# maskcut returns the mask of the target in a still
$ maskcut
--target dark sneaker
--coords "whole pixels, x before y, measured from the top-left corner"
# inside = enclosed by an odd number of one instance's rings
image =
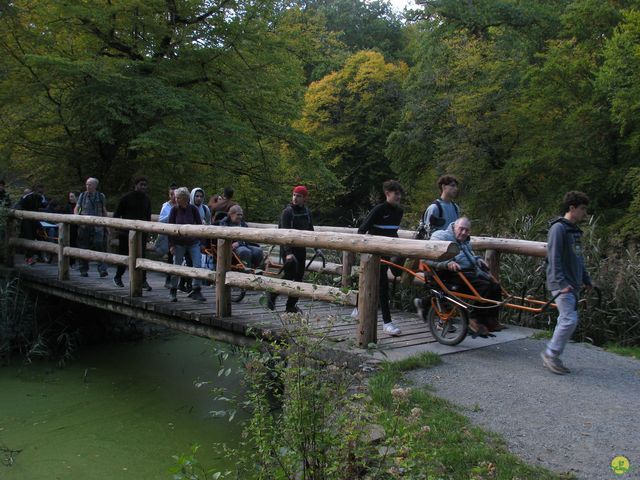
[[[564,366],[559,358],[547,355],[546,352],[541,352],[541,356],[543,363],[544,367],[545,367],[555,374],[561,375],[565,374],[570,373],[570,370]]]
[[[415,298],[413,302],[417,312],[418,316],[422,321],[427,322],[427,317],[426,312],[423,306],[423,302],[421,298]]]
[[[188,296],[192,299],[196,301],[205,302],[206,300],[204,296],[202,295],[201,290],[198,288],[192,291]]]
[[[120,287],[124,287],[121,277],[115,276],[113,278],[113,282],[115,286]]]
[[[103,278],[108,276],[108,272],[106,271],[101,271],[100,274],[99,274],[101,278]]]
[[[146,280],[143,282],[142,289],[143,289],[147,291],[152,291],[152,287],[150,286]]]
[[[80,272],[80,276],[83,277],[88,277],[88,273],[86,272]]]
[[[177,302],[177,289],[173,288],[171,288],[170,291],[169,298],[171,302]]]
[[[292,306],[287,306],[285,310],[286,313],[292,313],[301,314],[304,312],[296,305]]]
[[[178,285],[178,290],[179,290],[185,293],[191,293],[193,290],[192,286],[189,284],[182,282]]]

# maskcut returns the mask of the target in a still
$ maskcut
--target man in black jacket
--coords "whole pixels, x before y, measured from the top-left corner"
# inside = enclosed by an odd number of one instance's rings
[[[301,185],[294,188],[292,194],[292,202],[283,210],[278,228],[290,229],[305,230],[314,231],[310,210],[305,206],[308,196],[308,189]],[[288,280],[299,281],[303,279],[305,269],[306,253],[306,247],[292,247],[287,245],[282,247],[282,255],[284,263],[284,279]],[[288,313],[301,313],[299,307],[297,307],[298,297],[290,295],[287,300],[285,311]],[[267,296],[267,307],[271,310],[275,310],[275,303],[278,295],[270,292]]]
[[[150,221],[151,217],[151,207],[150,200],[147,194],[148,184],[147,177],[139,176],[133,179],[133,191],[126,194],[121,198],[115,211],[113,217],[118,218],[138,220]],[[118,253],[122,255],[128,255],[128,230],[120,230],[118,236]],[[122,280],[122,276],[127,268],[123,265],[119,265],[113,280],[114,284],[119,287],[124,287]],[[152,290],[146,279],[146,272],[143,272],[143,288],[148,291]],[[147,234],[142,233],[143,256],[147,241]]]
[[[403,215],[403,210],[400,206],[403,190],[401,184],[397,181],[393,180],[389,180],[383,183],[383,189],[385,196],[385,202],[376,205],[369,213],[358,230],[358,234],[367,234],[397,238],[400,225]],[[396,336],[401,334],[401,329],[394,325],[391,319],[389,303],[388,282],[387,274],[388,270],[388,265],[381,263],[380,267],[379,290],[379,303],[384,322],[383,331],[389,335]],[[390,257],[381,257],[387,261]]]

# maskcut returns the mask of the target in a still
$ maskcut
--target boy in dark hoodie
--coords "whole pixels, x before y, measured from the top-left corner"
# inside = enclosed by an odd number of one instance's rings
[[[589,199],[586,194],[576,191],[570,191],[564,197],[562,205],[562,216],[552,222],[548,233],[547,254],[547,286],[554,296],[558,311],[557,323],[551,340],[547,345],[547,349],[541,353],[544,366],[554,373],[559,375],[570,373],[569,369],[564,366],[560,357],[577,326],[579,320],[577,306],[581,286],[585,285],[588,289],[592,289],[592,282],[584,266],[583,255],[581,241],[582,232],[577,224],[587,219],[588,215],[587,210]]]

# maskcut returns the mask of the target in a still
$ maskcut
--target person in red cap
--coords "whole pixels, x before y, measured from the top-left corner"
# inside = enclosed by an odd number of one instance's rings
[[[294,188],[292,194],[292,200],[290,204],[286,206],[281,215],[279,224],[279,228],[303,230],[314,230],[310,209],[305,205],[308,195],[308,191],[305,186],[299,185]],[[306,253],[306,247],[294,247],[286,245],[281,247],[281,255],[284,261],[284,279],[288,280],[299,281],[303,279],[305,269]],[[290,313],[302,313],[298,306],[297,308],[298,297],[293,296],[289,296],[287,300],[285,312]],[[275,310],[275,304],[277,297],[276,293],[271,292],[267,294],[267,307],[271,310]]]

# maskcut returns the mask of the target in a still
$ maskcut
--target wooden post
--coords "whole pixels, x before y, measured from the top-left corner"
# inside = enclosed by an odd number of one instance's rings
[[[130,282],[130,297],[142,297],[143,270],[136,268],[137,259],[142,256],[142,251],[141,240],[142,236],[141,232],[130,229],[128,239],[128,263]]]
[[[15,234],[16,223],[16,219],[8,216],[6,220],[5,228],[4,249],[5,257],[4,262],[7,267],[14,267],[14,258],[15,250],[10,244],[10,240]]]
[[[66,223],[58,223],[58,280],[64,281],[65,280],[69,280],[69,257],[64,255],[64,248],[70,245],[70,224]]]
[[[501,252],[496,250],[489,249],[485,251],[485,260],[489,267],[491,273],[495,278],[498,282],[500,278],[500,262]]]
[[[377,343],[377,317],[379,298],[380,255],[362,254],[360,264],[358,306],[358,316],[359,320],[357,334],[356,333],[358,345],[362,348],[366,348],[371,343]]]
[[[352,268],[355,262],[355,253],[348,251],[343,251],[342,256],[342,279],[341,283],[342,287],[350,287],[352,284],[351,274]]]
[[[226,239],[217,239],[217,246],[216,273],[216,314],[219,318],[231,316],[231,306],[230,289],[226,284],[226,274],[231,265],[232,251],[232,240]]]

